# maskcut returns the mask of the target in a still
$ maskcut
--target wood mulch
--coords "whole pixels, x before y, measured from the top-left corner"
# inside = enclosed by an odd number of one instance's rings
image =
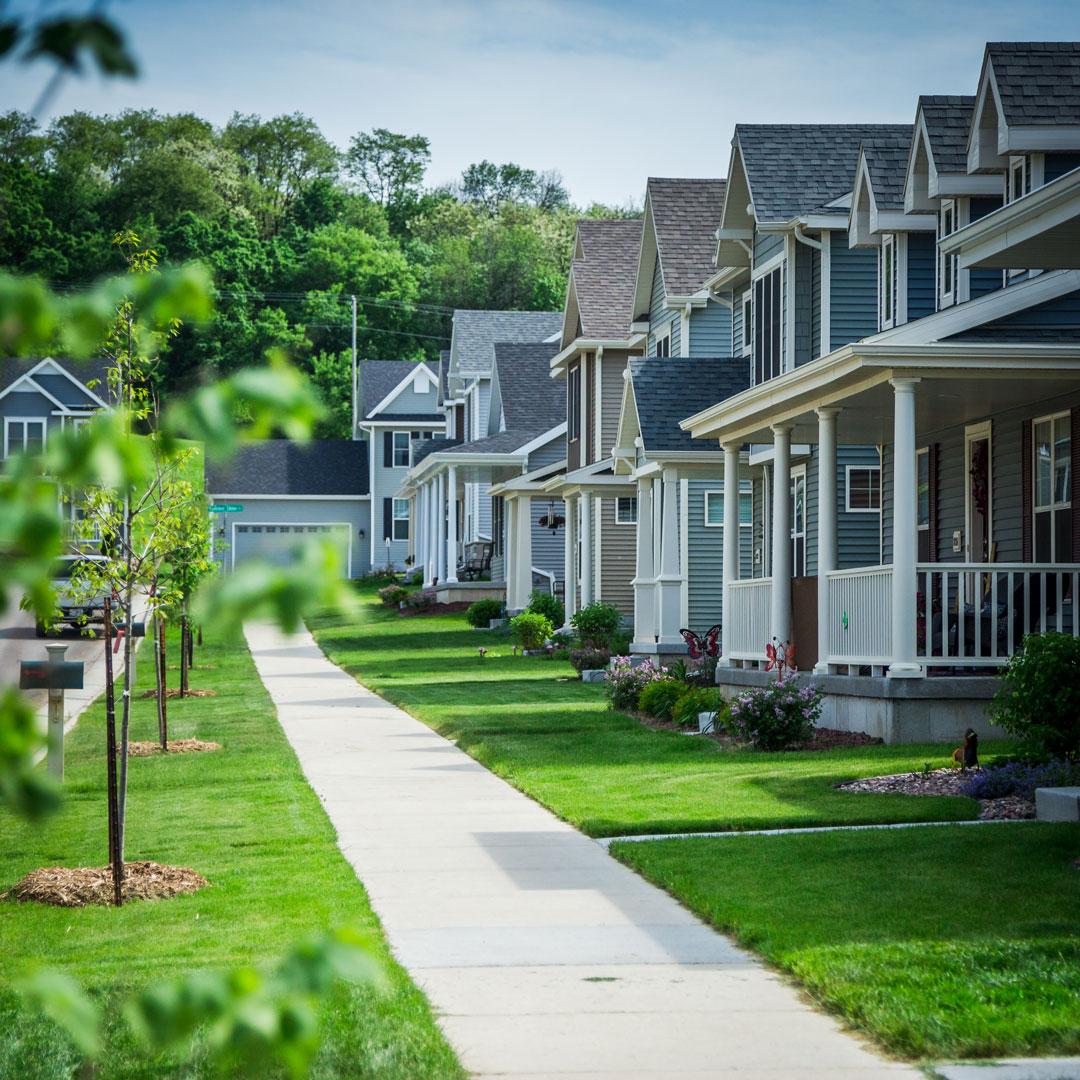
[[[836,785],[838,790],[875,794],[900,794],[914,796],[961,796],[960,787],[970,776],[959,769],[945,767],[932,770],[857,779]],[[980,800],[979,820],[1026,820],[1035,818],[1035,804],[1017,796],[1008,796],[1000,798]]]
[[[216,696],[216,691],[209,689],[189,689],[182,696],[200,698]],[[181,698],[181,693],[179,688],[166,688],[165,695],[167,699]],[[141,698],[157,698],[157,692],[156,687],[143,692]]]
[[[851,732],[825,728],[815,728],[810,738],[804,742],[791,745],[783,752],[816,751],[882,745],[882,739],[858,732]],[[681,725],[670,720],[660,719],[644,713],[634,712],[635,716],[643,725],[655,730],[677,731],[687,734],[699,734],[696,725]],[[742,745],[725,732],[707,732],[701,736],[721,745],[726,749],[735,749]]]
[[[463,613],[470,607],[472,602],[466,601],[461,601],[442,604],[435,604],[426,608],[411,608],[399,609],[398,616],[402,618],[411,618],[429,616],[455,614]]]
[[[211,742],[194,739],[167,740],[168,753],[210,752],[222,749],[221,745],[215,742]],[[161,753],[160,743],[148,741],[128,741],[128,757],[145,757]]]
[[[189,670],[216,670],[219,666],[215,664],[193,664],[189,666]],[[167,665],[167,670],[176,671],[182,670],[180,665],[170,664],[172,665]]]
[[[34,870],[1,895],[0,899],[12,899],[19,902],[35,902],[64,907],[81,907],[89,905],[111,905],[113,901],[112,871],[110,866],[73,868],[51,867]],[[169,866],[150,861],[134,861],[125,863],[122,896],[124,900],[153,900],[170,898],[181,894],[192,893],[209,886],[208,880],[189,868]]]

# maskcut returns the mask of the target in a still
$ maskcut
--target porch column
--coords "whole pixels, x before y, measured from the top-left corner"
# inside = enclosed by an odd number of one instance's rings
[[[436,562],[436,573],[440,583],[444,583],[446,579],[446,535],[445,524],[446,514],[445,491],[445,474],[441,471],[436,478],[436,504],[435,527],[437,549]]]
[[[564,593],[565,627],[570,627],[570,618],[576,610],[576,594],[575,555],[577,520],[577,496],[563,496],[565,518],[564,533]]]
[[[818,657],[814,670],[815,674],[829,674],[828,639],[830,630],[828,573],[838,568],[837,541],[837,416],[841,410],[837,408],[818,408],[818,496],[817,617]]]
[[[740,578],[739,540],[739,443],[727,443],[722,446],[724,457],[724,479],[723,488],[724,496],[722,568],[722,644],[727,636],[727,620],[730,607],[731,584]],[[729,667],[732,661],[726,659],[727,651],[725,647],[723,663]]]
[[[791,574],[792,564],[790,526],[791,479],[790,472],[790,426],[778,425],[772,428],[774,436],[772,540],[771,634],[782,643],[789,642],[791,633]]]
[[[661,533],[660,572],[657,576],[656,595],[659,629],[658,644],[682,644],[682,639],[680,635],[682,578],[680,562],[678,498],[678,475],[676,469],[664,469],[662,487],[663,497]]]
[[[592,603],[593,591],[593,556],[592,533],[593,499],[591,495],[583,494],[581,498],[581,514],[582,548],[580,572],[581,576],[581,600],[583,608]]]
[[[652,482],[648,479],[638,479],[637,487],[636,572],[632,583],[634,590],[634,647],[641,648],[655,644],[655,573],[653,539]]]
[[[426,510],[425,533],[426,567],[426,584],[433,585],[436,576],[434,515],[435,513],[434,480],[426,484]]]
[[[521,611],[527,607],[532,586],[532,541],[531,496],[526,495],[517,497],[510,501],[513,521],[513,546],[510,550],[509,561],[507,568],[507,610],[512,611]]]
[[[447,541],[448,549],[446,582],[451,583],[458,583],[458,578],[456,570],[459,560],[459,552],[457,536],[457,490],[456,467],[451,465],[448,469],[447,486],[448,490],[447,511]]]
[[[415,512],[414,519],[415,551],[414,568],[422,573],[424,583],[428,584],[427,545],[427,489],[425,484],[420,484],[417,489],[417,496],[414,504]]]
[[[915,422],[915,389],[918,379],[901,378],[891,380],[894,391],[893,571],[892,576],[892,649],[893,661],[887,673],[891,677],[921,677],[925,673],[917,658],[917,490]]]

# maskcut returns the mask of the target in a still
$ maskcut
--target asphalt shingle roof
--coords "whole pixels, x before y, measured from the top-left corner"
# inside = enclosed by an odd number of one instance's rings
[[[863,149],[878,210],[904,210],[904,187],[913,127],[907,127],[904,134],[875,137],[863,141]]]
[[[416,371],[416,361],[361,361],[358,365],[358,378],[362,407],[362,417],[367,418],[372,415],[372,411],[404,380]],[[426,361],[422,361],[430,370],[435,371],[435,366]]]
[[[368,495],[368,444],[360,440],[315,440],[307,444],[281,439],[258,441],[242,445],[233,459],[223,464],[207,461],[205,467],[206,489],[210,494],[261,495]]]
[[[716,230],[719,225],[726,183],[723,179],[654,178],[648,179],[647,186],[666,291],[669,296],[688,296],[698,291],[703,283],[715,273]]]
[[[456,310],[454,316],[454,350],[456,354],[457,372],[466,377],[487,377],[490,373],[493,355],[492,348],[495,342],[539,342],[561,332],[563,312]]]
[[[460,439],[442,438],[435,438],[421,441],[413,440],[412,466],[414,467],[432,453],[446,450],[462,444]]]
[[[967,95],[921,95],[917,101],[924,120],[934,165],[938,173],[949,174],[967,174],[967,143],[976,97]]]
[[[910,126],[895,124],[840,125],[808,124],[773,125],[736,125],[736,134],[758,222],[788,221],[801,214],[819,209],[851,192],[856,170],[859,147],[863,141],[881,138],[902,137],[906,129],[910,137]],[[837,208],[831,212],[846,216],[847,208]]]
[[[651,358],[631,358],[629,365],[645,454],[670,452],[715,450],[717,445],[690,438],[690,433],[679,428],[679,422],[700,410],[702,401],[722,401],[746,389],[749,384],[749,369],[745,358]]]
[[[642,227],[641,219],[619,219],[613,220],[583,219],[577,223],[584,258],[574,259],[571,266],[581,325],[581,333],[586,339],[621,340],[628,334],[632,315],[634,284]]]
[[[100,358],[77,360],[65,358],[49,358],[84,385],[97,379],[98,383],[92,392],[103,400],[108,400],[108,394],[106,374],[109,362]],[[9,357],[0,359],[0,390],[4,390],[21,376],[27,373],[40,363],[43,358],[25,358]],[[83,404],[79,391],[68,383],[61,396],[57,394],[52,380],[63,378],[60,376],[43,374],[39,385],[73,407]]]
[[[1010,125],[1047,126],[1077,123],[1080,119],[1080,42],[990,42],[985,49],[992,68],[1006,122]]]

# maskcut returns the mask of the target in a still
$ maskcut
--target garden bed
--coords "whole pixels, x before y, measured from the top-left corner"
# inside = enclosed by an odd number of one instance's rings
[[[946,796],[967,797],[960,787],[971,777],[967,773],[947,767],[938,769],[863,778],[835,785],[839,790],[861,793],[918,796]],[[1035,818],[1035,804],[1019,796],[1012,795],[999,798],[979,799],[979,820],[1026,820]]]
[[[111,866],[70,868],[60,867],[40,868],[29,873],[0,897],[21,903],[32,902],[61,907],[78,907],[113,904],[113,878]],[[206,879],[189,868],[164,865],[153,861],[133,861],[125,864],[121,890],[123,900],[159,900],[196,892],[210,885]]]
[[[196,739],[167,740],[167,753],[176,753],[208,752],[222,749],[218,742],[203,741]],[[141,757],[151,756],[162,753],[160,742],[148,741],[128,741],[128,757]]]
[[[181,693],[180,688],[166,688],[165,695],[167,699],[174,699],[184,697],[198,698],[213,697],[217,696],[217,691],[210,689],[189,689]],[[143,692],[141,696],[143,699],[151,698],[157,699],[157,692],[156,688],[151,688]]]

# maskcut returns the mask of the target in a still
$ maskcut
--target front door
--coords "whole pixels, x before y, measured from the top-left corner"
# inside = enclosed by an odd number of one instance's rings
[[[965,561],[977,563],[991,562],[992,550],[992,479],[990,422],[967,427],[965,434],[966,456],[965,468],[967,477],[966,500],[966,526]]]

